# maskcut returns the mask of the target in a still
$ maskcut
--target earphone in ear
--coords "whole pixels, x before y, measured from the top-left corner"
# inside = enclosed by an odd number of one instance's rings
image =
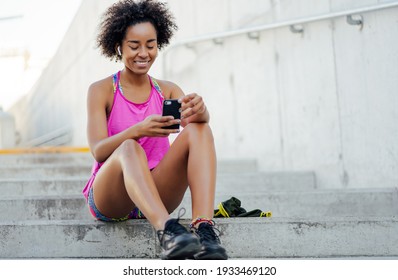
[[[117,50],[119,55],[122,56],[120,48],[120,46],[118,46]]]

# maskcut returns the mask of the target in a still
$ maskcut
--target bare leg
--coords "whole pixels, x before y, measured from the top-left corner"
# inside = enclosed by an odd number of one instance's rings
[[[189,183],[191,189],[194,215],[204,215],[211,218],[213,214],[216,163],[213,140],[210,128],[207,124],[194,124],[186,127],[176,140],[166,155],[152,173],[148,170],[147,158],[141,146],[135,140],[127,140],[112,154],[100,169],[93,184],[94,198],[97,207],[104,215],[112,217],[122,217],[129,213],[137,205],[157,231],[160,243],[163,250],[161,255],[162,259],[168,259],[191,258],[202,252],[204,248],[197,236],[190,233],[174,219],[169,219],[169,212],[173,211],[180,203]]]
[[[127,140],[109,157],[99,171],[93,184],[94,199],[96,205],[100,212],[109,217],[122,217],[130,213],[136,205],[143,213],[156,230],[163,229],[165,222],[169,219],[169,215],[160,197],[148,167],[145,153],[139,144],[133,140]]]
[[[200,241],[200,250],[194,254],[194,259],[229,259],[226,251],[222,246],[216,231],[214,229],[214,223],[210,221],[213,217],[214,213],[214,203],[216,176],[216,157],[213,136],[210,128],[208,124],[202,124],[196,123],[187,125],[174,142],[169,151],[158,166],[152,171],[153,177],[160,194],[169,212],[173,211],[180,203],[188,185],[190,188],[192,199],[192,210],[193,222],[199,217],[205,219],[194,225],[194,229]]]
[[[97,175],[93,185],[94,189],[94,200],[100,212],[107,216],[114,217],[121,217],[127,215],[136,206],[141,210],[156,230],[163,229],[165,223],[169,218],[169,213],[173,212],[181,202],[189,184],[192,200],[192,217],[205,217],[211,220],[213,216],[216,173],[216,159],[213,136],[209,124],[189,124],[176,139],[167,154],[151,173],[148,168],[145,153],[135,140],[126,140],[108,159],[101,168]]]
[[[192,214],[193,218],[200,217],[205,217],[209,219],[213,218],[216,175],[216,156],[213,136],[209,125],[204,123],[194,123],[187,125],[173,143],[169,151],[157,167],[152,172],[153,178],[158,189],[159,193],[169,212],[174,211],[181,202],[188,185],[189,185],[192,199]]]

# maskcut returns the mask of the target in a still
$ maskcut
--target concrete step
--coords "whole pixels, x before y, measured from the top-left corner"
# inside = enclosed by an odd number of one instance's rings
[[[41,196],[48,195],[52,196],[57,195],[61,196],[68,195],[80,195],[83,189],[87,182],[88,177],[84,178],[79,178],[49,179],[45,178],[39,179],[26,178],[14,179],[0,179],[0,189],[4,197],[16,197],[37,196]]]
[[[93,156],[89,153],[30,153],[32,154],[27,153],[23,154],[6,154],[0,156],[0,167],[9,166],[33,165],[46,164],[66,164],[64,163],[73,164],[84,165],[86,164],[91,165],[93,161]]]
[[[69,178],[76,178],[89,177],[91,173],[91,166],[87,164],[86,165],[64,164],[38,164],[36,165],[31,165],[9,166],[4,166],[0,168],[0,176],[3,180],[10,179],[31,179],[50,178],[54,179]]]
[[[94,160],[92,154],[89,152],[80,152],[76,153],[72,152],[59,153],[55,152],[50,152],[48,153],[45,152],[41,153],[29,153],[7,154],[0,154],[0,166],[5,165],[9,165],[13,164],[17,165],[44,164],[62,164],[66,162],[73,163],[90,163]],[[248,162],[256,164],[255,160],[251,158],[224,158],[220,161],[234,162],[238,161],[242,162]]]
[[[359,217],[317,218],[240,218],[216,219],[216,224],[220,231],[221,240],[231,258],[313,258],[398,257],[398,218]],[[155,232],[150,224],[144,220],[136,220],[119,223],[104,223],[96,221],[38,221],[0,222],[0,258],[150,258],[159,258],[159,247]],[[188,225],[188,220],[183,220],[184,225]]]
[[[265,173],[261,172],[253,173],[234,173],[220,173],[217,177],[217,192],[258,191],[303,190],[312,190],[316,188],[315,181],[315,177],[313,172],[289,172]],[[3,196],[20,196],[61,195],[80,194],[87,182],[89,175],[84,177],[64,176],[64,178],[48,178],[45,176],[38,178],[26,178],[26,177],[6,179],[0,179],[0,189]]]
[[[377,217],[398,216],[398,193],[397,189],[360,189],[356,190],[322,190],[303,192],[282,192],[278,193],[256,192],[241,192],[217,193],[215,208],[218,208],[217,204],[234,196],[241,200],[241,206],[248,211],[255,209],[260,209],[263,211],[271,211],[274,217],[347,217],[358,216]],[[6,221],[33,220],[92,220],[93,218],[88,211],[85,201],[82,195],[71,195],[67,196],[40,196],[20,198],[8,198],[2,197],[0,200],[0,220]],[[187,212],[185,217],[191,217],[191,198],[188,192],[184,197],[183,201],[180,206],[185,208]],[[172,216],[177,216],[177,212],[173,212]]]
[[[91,167],[94,161],[91,153],[34,153],[30,154],[10,154],[0,155],[0,169],[4,167],[18,167],[23,166],[38,167],[38,165],[51,166],[53,165],[58,166],[66,165],[75,166],[87,166]],[[252,171],[256,171],[258,167],[256,160],[248,158],[246,159],[220,159],[218,163],[219,169],[229,172]]]
[[[92,165],[70,164],[40,164],[38,165],[30,165],[12,166],[8,166],[0,167],[0,178],[7,179],[30,178],[43,178],[43,177],[56,179],[61,178],[77,178],[90,176],[92,168]],[[238,168],[240,172],[251,172],[252,168],[245,163],[235,163],[237,164],[229,163],[220,163],[218,169],[218,173],[236,173]]]
[[[314,172],[258,172],[256,161],[248,160],[219,161],[217,181],[216,204],[233,196],[240,199],[244,208],[249,211],[258,208],[264,211],[272,211],[274,218],[238,218],[216,219],[222,241],[228,251],[231,258],[329,258],[398,257],[398,195],[397,189],[317,190]],[[2,194],[0,203],[0,258],[158,258],[159,252],[156,235],[151,225],[145,220],[138,220],[119,223],[106,223],[94,221],[81,194],[82,189],[90,176],[92,160],[90,154],[52,154],[0,156],[0,190]],[[180,206],[187,209],[184,222],[187,226],[191,215],[189,191]],[[176,218],[178,210],[171,215]]]

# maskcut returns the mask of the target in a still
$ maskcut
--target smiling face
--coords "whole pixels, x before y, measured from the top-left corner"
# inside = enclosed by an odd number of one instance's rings
[[[137,24],[131,26],[126,30],[126,34],[121,46],[122,60],[126,68],[136,74],[146,74],[149,70],[156,58],[158,52],[157,35],[156,31],[153,25],[149,22],[145,22]]]

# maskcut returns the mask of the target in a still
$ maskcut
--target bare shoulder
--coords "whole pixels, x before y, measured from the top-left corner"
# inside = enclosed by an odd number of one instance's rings
[[[104,92],[108,92],[113,90],[113,81],[111,76],[110,76],[92,83],[89,87],[88,93],[91,94],[100,94]]]
[[[184,94],[181,88],[176,84],[172,82],[164,80],[155,79],[158,83],[162,91],[165,98],[168,99],[173,98],[178,98],[184,95]]]
[[[101,80],[99,80],[93,83],[89,86],[88,93],[88,99],[91,100],[95,100],[108,103],[109,100],[113,100],[113,84],[112,75]]]

